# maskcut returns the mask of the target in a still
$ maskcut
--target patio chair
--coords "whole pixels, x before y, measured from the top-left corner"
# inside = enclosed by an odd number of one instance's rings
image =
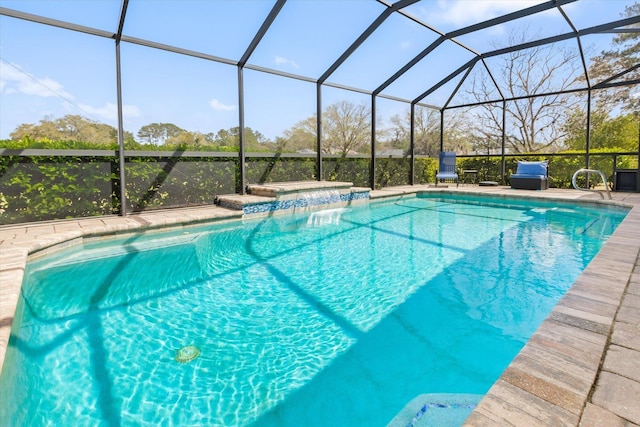
[[[548,161],[518,161],[518,164],[516,174],[510,175],[510,184],[512,189],[544,190],[548,189]]]
[[[437,186],[439,180],[441,182],[445,180],[455,180],[457,188],[459,183],[458,180],[458,174],[456,170],[456,152],[440,152],[439,157],[439,168],[436,172],[436,181],[435,185]]]

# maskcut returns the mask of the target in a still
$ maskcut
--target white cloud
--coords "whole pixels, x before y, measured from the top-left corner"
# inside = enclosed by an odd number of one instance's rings
[[[278,65],[289,65],[293,68],[298,69],[300,68],[298,64],[294,61],[280,56],[276,56],[275,59],[275,63]]]
[[[95,107],[88,105],[84,104],[80,104],[79,107],[81,110],[95,117],[110,121],[117,121],[117,105],[112,103],[107,103],[101,107]],[[123,117],[128,118],[139,117],[141,113],[138,107],[130,105],[123,105]]]
[[[5,94],[18,93],[42,97],[60,97],[71,100],[76,98],[66,91],[61,83],[47,77],[42,78],[38,78],[22,70],[19,66],[2,61],[0,64],[0,88]]]
[[[123,117],[126,118],[140,117],[141,113],[138,107],[131,105],[124,105],[122,106],[123,112]]]
[[[209,104],[212,108],[216,110],[227,111],[232,111],[236,109],[237,108],[233,105],[228,105],[224,104],[218,100],[216,99],[212,99],[209,103]]]
[[[513,0],[509,1],[503,0],[439,0],[435,9],[422,9],[426,16],[426,21],[438,28],[438,23],[441,22],[461,27],[480,22],[518,10],[526,8],[544,2],[539,0]]]

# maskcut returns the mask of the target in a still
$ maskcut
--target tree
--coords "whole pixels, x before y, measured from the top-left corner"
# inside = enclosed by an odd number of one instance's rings
[[[314,115],[298,122],[291,128],[284,131],[282,138],[278,138],[276,145],[278,146],[278,150],[282,152],[286,150],[291,152],[295,152],[301,150],[306,149],[315,151],[317,144],[317,115]]]
[[[280,152],[286,151],[295,152],[302,150],[306,150],[315,151],[317,144],[317,120],[315,115],[299,122],[290,129],[285,131],[282,138],[278,138],[276,143]]]
[[[637,84],[606,89],[594,90],[590,122],[590,148],[610,148],[625,151],[637,151],[638,135],[638,111],[640,111],[640,97],[631,97],[632,91],[637,90]],[[631,69],[640,62],[640,33],[630,31],[616,34],[612,39],[612,45],[610,49],[601,51],[599,55],[593,57],[588,73],[592,84],[608,79],[622,73],[618,81],[632,80],[640,78],[640,69]],[[565,129],[567,133],[567,148],[583,151],[586,147],[586,111],[576,107],[568,116],[565,125]],[[623,17],[637,16],[640,12],[640,3],[636,2],[632,5],[626,7]],[[620,112],[629,114],[613,116],[612,112]],[[637,32],[638,25],[634,26]]]
[[[218,146],[221,151],[238,151],[239,143],[239,128],[235,127],[227,130],[220,129],[213,137],[214,145]]]
[[[414,112],[414,151],[416,155],[421,155],[434,156],[440,152],[440,111],[433,108],[416,106]],[[393,126],[387,131],[391,136],[391,140],[389,144],[394,148],[408,149],[410,146],[410,136],[411,114],[409,109],[404,114],[391,117],[390,121]],[[464,132],[459,131],[464,128],[460,115],[452,112],[448,112],[447,127],[444,131],[444,140],[457,151],[467,152],[468,146],[468,135]]]
[[[322,143],[323,151],[332,154],[339,154],[344,157],[350,152],[362,152],[364,148],[368,145],[370,151],[371,135],[371,111],[370,107],[363,104],[357,105],[349,101],[340,101],[336,103],[328,106],[322,116]]]
[[[178,136],[181,132],[185,132],[185,130],[171,123],[150,123],[152,124],[145,125],[141,127],[137,134],[138,137],[141,142],[157,145],[162,145],[166,143],[169,138]]]
[[[226,130],[219,130],[213,139],[213,143],[218,146],[221,151],[238,151],[239,145],[240,127],[233,127]],[[259,132],[254,130],[249,127],[245,127],[244,130],[245,150],[250,152],[255,151],[259,152],[266,151],[270,151],[272,148],[267,138]]]
[[[166,139],[165,145],[179,147],[188,147],[197,148],[203,145],[208,145],[208,141],[206,135],[200,132],[193,132],[184,130]]]
[[[640,62],[640,34],[637,29],[640,25],[636,24],[632,26],[635,31],[622,32],[613,37],[611,50],[602,50],[598,56],[593,57],[589,70],[589,76],[592,82],[599,82],[627,71],[618,81],[640,79],[640,69],[629,70]],[[638,85],[629,85],[627,86],[620,86],[612,89],[595,91],[596,103],[612,110],[618,107],[627,112],[640,111],[640,97],[633,98],[630,96],[632,91],[637,89]],[[640,16],[640,2],[635,2],[634,4],[626,7],[623,17]]]
[[[338,154],[344,157],[351,152],[365,152],[370,150],[371,135],[370,108],[363,104],[357,105],[349,101],[340,101],[328,106],[322,114],[322,151],[327,154]],[[304,148],[315,149],[317,138],[317,114],[298,122],[290,129],[285,132],[285,136],[289,141],[287,147],[299,149]],[[368,145],[369,149],[365,149]]]
[[[415,154],[422,155],[431,155],[439,152],[440,126],[440,115],[437,110],[419,107],[415,107],[414,113],[414,148]],[[410,147],[411,125],[411,114],[409,109],[403,115],[395,115],[390,118],[391,126],[389,130],[391,137],[390,145],[394,148],[398,148],[405,149]]]
[[[576,98],[570,95],[556,94],[572,87],[579,75],[578,68],[581,62],[576,49],[563,49],[553,45],[546,45],[507,53],[501,56],[497,80],[502,82],[500,89],[506,98],[517,98],[506,103],[506,146],[509,151],[519,153],[537,152],[560,147],[565,136],[561,126],[566,111],[576,103]],[[472,131],[489,145],[502,135],[503,126],[502,105],[497,108],[495,104],[483,104],[468,111],[477,124]],[[484,102],[492,98],[491,82],[486,75],[471,81],[471,90],[465,92],[477,102]],[[511,34],[509,42],[510,46],[526,42],[524,34],[518,36]],[[524,95],[537,95],[523,99],[517,99]]]
[[[591,112],[591,117],[590,124],[591,128],[590,139],[590,149],[607,148],[615,149],[619,151],[636,151],[638,142],[638,122],[636,118],[633,114],[628,114],[614,117],[610,117],[607,110],[601,108]],[[567,135],[566,142],[567,148],[571,150],[585,150],[586,146],[586,111],[576,108],[571,111],[565,123],[565,131]]]
[[[56,119],[50,117],[46,117],[37,124],[20,124],[10,135],[11,140],[17,140],[27,137],[36,140],[44,139],[44,138],[55,141],[77,141],[88,142],[101,145],[104,145],[117,143],[117,131],[114,127],[94,121],[78,115],[65,115],[64,117]],[[124,134],[125,139],[132,138],[131,134],[127,132]]]

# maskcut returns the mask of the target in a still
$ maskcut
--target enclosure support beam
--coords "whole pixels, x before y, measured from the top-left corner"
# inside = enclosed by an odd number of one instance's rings
[[[339,67],[356,51],[358,47],[364,43],[379,26],[383,24],[385,20],[395,12],[403,8],[415,3],[420,0],[400,0],[392,5],[387,7],[369,26],[342,54],[322,75],[318,80],[320,83],[324,83],[336,70]]]
[[[465,74],[464,75],[460,80],[453,91],[452,91],[450,95],[443,105],[443,108],[446,109],[456,95],[471,72],[475,66],[477,62],[472,63],[467,69]]]
[[[125,159],[124,154],[125,149],[124,144],[124,133],[122,109],[121,69],[120,58],[120,44],[116,43],[116,69],[117,91],[118,136],[119,168],[120,198],[120,215],[124,217],[126,213],[127,204],[126,199]]]
[[[316,144],[317,180],[322,181],[323,180],[322,161],[322,85],[319,83],[317,83],[316,88],[316,117],[317,121],[316,125],[317,129]]]
[[[260,28],[252,40],[239,61],[239,66],[244,67],[246,63],[276,18],[279,13],[286,2],[286,0],[278,0],[274,5],[271,10],[269,14],[265,19],[262,24]]]
[[[575,38],[585,35],[602,33],[613,28],[624,26],[632,25],[640,22],[640,15],[588,28],[581,30],[576,33],[572,32],[520,44],[501,49],[483,53],[479,58],[474,58],[440,81],[412,101],[420,101],[456,76],[466,68],[472,66],[475,61],[480,60],[522,50]],[[594,88],[603,86],[604,83],[608,83],[608,80],[615,79],[616,75],[594,86]],[[635,68],[637,68],[640,64],[636,66],[624,71],[623,74],[628,72]],[[453,34],[457,35],[458,31],[453,33],[447,34],[447,38]],[[520,98],[530,98],[535,95],[528,95]],[[622,82],[621,85],[628,85],[630,82]],[[537,96],[544,96],[550,94],[538,94]],[[567,93],[571,91],[562,91]],[[576,92],[584,89],[576,90]],[[459,30],[464,31],[465,29]]]
[[[375,171],[376,167],[376,137],[375,139],[376,131],[376,119],[375,121],[376,113],[376,96],[372,94],[371,113],[371,152],[370,175],[370,186],[371,190],[375,190],[375,179],[376,175]]]
[[[239,114],[238,121],[239,127],[238,168],[238,173],[236,179],[236,192],[242,195],[246,195],[245,176],[245,155],[244,114],[245,105],[244,100],[244,88],[243,67],[239,65],[237,69],[238,71],[238,110]]]
[[[244,85],[243,70],[252,53],[253,53],[286,2],[286,0],[278,0],[274,5],[258,31],[243,54],[237,65],[238,69],[239,122],[239,167],[237,180],[240,181],[236,184],[241,188],[236,188],[236,192],[242,195],[246,195],[245,175],[246,171],[245,160],[245,143],[244,126],[245,128],[244,119],[245,106],[244,97]]]
[[[436,84],[413,100],[413,102],[419,102],[432,93],[454,78],[463,71],[473,68],[475,64],[480,58],[473,58],[453,72]],[[470,73],[467,71],[467,75]]]
[[[503,100],[502,107],[502,123],[501,146],[501,179],[500,181],[503,186],[505,184],[506,166],[505,150],[506,144],[506,102],[507,101]]]
[[[120,215],[124,217],[126,214],[127,203],[126,198],[125,159],[124,152],[125,151],[124,140],[124,135],[122,94],[120,44],[128,4],[128,0],[123,0],[120,15],[118,30],[115,39],[116,81],[117,101],[118,140],[119,154],[119,173],[120,195]]]
[[[440,152],[444,151],[443,150],[444,142],[444,109],[441,109],[440,112]]]
[[[591,99],[592,87],[589,74],[589,69],[584,56],[584,51],[582,46],[580,34],[579,32],[569,17],[559,5],[558,9],[572,29],[576,37],[576,41],[583,69],[584,76],[587,87],[587,112],[586,133],[585,168],[589,169],[590,158],[589,157],[590,138],[591,132],[590,119]],[[586,175],[587,186],[589,182],[589,172]],[[614,155],[614,165],[613,169],[615,172],[615,165],[616,161]],[[574,187],[576,187],[574,183]]]
[[[637,165],[636,188],[636,192],[640,192],[640,114],[636,110],[635,116],[638,122],[638,146]]]
[[[591,107],[592,91],[588,89],[587,94],[587,109],[586,134],[585,157],[585,168],[590,169],[590,156],[591,130]]]
[[[410,107],[410,156],[411,154],[410,161],[410,185],[415,185],[415,104],[411,102]]]
[[[593,87],[597,89],[605,87],[611,87],[611,85],[617,85],[617,86],[630,84],[635,83],[637,84],[637,80],[625,81],[620,81],[616,82],[614,81],[639,68],[640,68],[640,64],[636,64],[600,82]]]
[[[445,34],[439,33],[439,38],[400,69],[375,90],[374,93],[379,93],[395,81],[446,40],[451,40],[459,44],[455,39],[457,37],[517,19],[527,16],[533,15],[555,7],[576,1],[577,0],[553,0],[545,3],[489,20],[473,25]],[[475,59],[480,59],[480,56]]]
[[[371,35],[379,27],[383,24],[385,20],[395,12],[401,9],[417,2],[419,0],[399,0],[395,3],[387,7],[367,28],[318,79],[318,84],[323,84]],[[372,131],[371,146],[370,186],[373,191],[375,188],[375,100],[375,92],[372,97],[372,112],[371,127]]]

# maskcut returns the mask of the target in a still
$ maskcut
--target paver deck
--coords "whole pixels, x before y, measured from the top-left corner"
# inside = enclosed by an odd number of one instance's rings
[[[640,425],[640,298],[640,193],[612,193],[615,202],[633,207],[626,218],[494,385],[467,420],[465,426],[557,426],[627,426]],[[28,257],[79,243],[86,237],[115,235],[129,232],[182,227],[201,222],[241,218],[241,212],[210,206],[206,207],[166,210],[120,217],[114,216],[45,222],[0,227],[0,366],[1,370]],[[426,186],[404,186],[371,191],[371,198],[398,197],[420,191],[443,191],[481,193],[503,196],[519,195],[536,198],[579,199],[600,200],[598,194],[569,190],[550,189],[543,191],[512,190],[506,187],[485,187],[433,188]]]

